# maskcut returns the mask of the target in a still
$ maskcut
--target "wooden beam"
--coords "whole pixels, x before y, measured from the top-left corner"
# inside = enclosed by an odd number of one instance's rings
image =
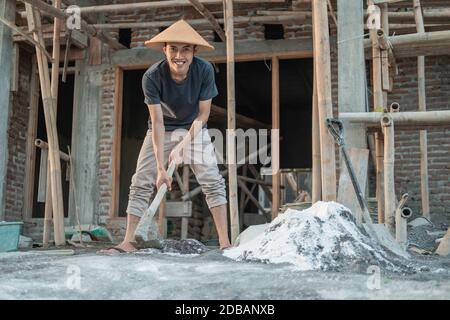
[[[170,8],[186,6],[190,6],[191,4],[189,0],[170,0],[166,1],[161,1],[130,3],[119,4],[101,5],[81,7],[81,14],[94,13],[104,13],[108,12],[112,13],[127,12],[138,10],[151,10],[163,8]],[[249,3],[247,4],[256,3],[282,3],[286,0],[234,0],[235,3]],[[222,0],[199,0],[198,2],[202,4],[222,4]]]
[[[124,49],[125,47],[116,40],[109,35],[100,30],[98,30],[94,27],[90,25],[85,21],[81,18],[81,28],[86,31],[89,35],[94,36],[104,42],[113,49]],[[56,18],[60,18],[60,19],[65,21],[70,15],[59,9],[53,7],[40,0],[19,0],[31,5],[42,12],[44,12]]]
[[[314,61],[317,79],[317,89],[320,127],[321,162],[322,176],[322,199],[325,201],[336,201],[336,179],[335,156],[335,143],[332,137],[328,133],[326,125],[326,119],[333,117],[332,107],[331,86],[331,73],[330,48],[327,9],[327,5],[326,0],[317,0],[312,2],[314,21],[313,25],[314,45]]]
[[[284,40],[248,41],[239,42],[239,46],[235,46],[235,61],[254,61],[271,59],[274,55],[280,59],[303,58],[310,58],[313,56],[312,43],[312,39],[306,39],[299,41],[296,39],[286,39]],[[142,69],[147,68],[152,64],[164,57],[163,53],[158,52],[145,48],[137,48],[133,49],[119,50],[112,54],[111,59],[112,64],[120,67],[124,69]],[[197,55],[211,62],[223,63],[227,61],[226,46],[224,43],[215,43],[215,50],[212,52],[204,52]]]
[[[269,129],[270,125],[240,114],[236,114],[236,124],[238,128],[262,128]],[[222,117],[226,117],[227,113],[227,109],[220,107],[216,105],[212,104],[211,106],[211,110],[210,119],[214,119],[214,117],[218,116]]]
[[[7,26],[16,32],[22,35],[25,39],[29,41],[34,45],[40,49],[47,57],[49,61],[52,61],[52,57],[46,50],[44,46],[45,45],[42,45],[34,39],[25,33],[19,28],[12,23],[1,17],[0,18],[0,22]]]
[[[226,42],[225,34],[223,30],[219,24],[216,19],[206,7],[198,0],[188,0],[197,11],[206,19],[207,19],[220,38],[223,42]]]
[[[280,207],[280,141],[276,136],[277,134],[279,138],[280,122],[280,106],[279,83],[279,59],[275,56],[272,60],[272,130],[272,144],[271,155],[272,177],[272,205],[271,210],[272,220],[276,218],[278,215]]]
[[[239,227],[239,223],[237,179],[235,129],[236,129],[235,108],[235,74],[234,66],[235,62],[234,57],[234,38],[233,5],[232,0],[223,0],[224,9],[226,42],[227,64],[227,142],[227,147],[229,194],[229,208],[230,220],[231,242],[233,246],[240,232]]]
[[[235,17],[235,23],[256,23],[265,24],[270,23],[274,24],[293,23],[297,22],[300,23],[305,22],[305,17],[302,15],[292,14],[294,15],[268,16],[243,16]],[[115,30],[123,28],[130,28],[134,29],[147,28],[154,28],[170,26],[175,21],[150,21],[146,22],[129,22],[109,23],[93,24],[92,26],[98,29],[105,30],[111,29]],[[189,24],[193,26],[201,26],[209,24],[209,21],[206,19],[192,19],[188,20]],[[224,23],[224,19],[215,19],[219,23]]]

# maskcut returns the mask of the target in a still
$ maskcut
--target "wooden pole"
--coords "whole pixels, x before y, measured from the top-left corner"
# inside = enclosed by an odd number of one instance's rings
[[[374,101],[373,110],[377,112],[382,112],[385,108],[385,102],[383,98],[382,81],[382,71],[381,52],[380,47],[378,42],[378,38],[377,29],[370,29],[370,37],[372,44],[372,66],[373,88],[373,97]],[[369,0],[368,3],[369,5],[373,5],[373,1]]]
[[[317,79],[318,108],[319,112],[321,156],[322,182],[322,199],[325,201],[336,201],[336,181],[335,144],[333,139],[328,132],[326,125],[326,119],[333,116],[332,108],[331,83],[330,43],[329,42],[327,6],[326,0],[318,0],[312,2],[314,21],[313,29],[314,39],[314,60]]]
[[[385,224],[386,228],[390,231],[392,235],[395,235],[395,220],[396,200],[395,191],[394,168],[395,151],[394,138],[394,123],[390,114],[386,114],[381,120],[381,124],[383,129],[384,137],[384,187],[385,209]]]
[[[228,167],[229,189],[229,209],[230,221],[231,243],[234,244],[239,233],[239,220],[238,203],[237,176],[236,157],[235,134],[236,125],[235,98],[234,47],[234,38],[233,5],[232,0],[223,0],[226,39],[227,65],[227,149]]]
[[[60,157],[58,137],[56,123],[56,117],[54,111],[56,107],[56,100],[52,97],[51,86],[48,71],[48,62],[47,58],[37,46],[36,51],[44,110],[45,121],[49,148],[49,154],[51,173],[51,191],[54,220],[54,229],[55,245],[65,245],[64,222],[64,214],[62,190]],[[34,39],[42,45],[44,44],[41,31],[40,13],[27,3],[26,8],[28,15],[28,24],[29,30],[33,32]]]
[[[273,133],[272,136],[273,140],[271,141],[272,145],[271,155],[272,161],[272,209],[271,211],[273,220],[278,216],[280,205],[280,170],[279,172],[280,164],[280,148],[279,139],[274,138]],[[280,113],[279,90],[279,61],[278,57],[273,57],[272,60],[272,131],[279,136],[280,122]]]
[[[313,98],[312,125],[312,203],[314,203],[321,200],[321,193],[322,189],[321,182],[321,165],[320,142],[320,132],[319,115],[317,99],[317,85],[314,80]]]
[[[189,192],[189,170],[190,170],[188,165],[184,165],[183,168],[182,181],[183,179],[183,193],[185,194]],[[182,217],[181,220],[181,239],[187,239],[188,234],[188,230],[189,220],[187,217]]]
[[[223,30],[215,18],[207,8],[198,0],[188,0],[192,5],[203,17],[207,19],[215,31],[223,42],[226,42],[226,39],[225,34]]]
[[[54,22],[53,47],[52,58],[53,59],[51,73],[51,95],[54,100],[53,111],[56,119],[57,117],[58,86],[59,82],[59,71],[60,49],[61,20],[55,17]],[[49,240],[52,216],[51,181],[49,175],[47,181],[47,186],[45,208],[44,220],[43,243],[44,247],[48,246]],[[61,7],[61,0],[54,0],[54,4],[55,8],[60,9]],[[50,163],[48,160],[48,172],[50,172]]]
[[[428,168],[427,145],[427,130],[420,130],[420,166],[421,186],[422,208],[422,215],[427,218],[430,219],[429,200]],[[418,89],[419,111],[426,111],[426,99],[425,76],[425,56],[418,56],[417,60],[418,70]],[[417,27],[417,33],[425,33],[422,11],[420,0],[413,0],[415,20]]]
[[[313,88],[312,111],[312,204],[322,199],[321,167],[320,139],[320,123],[318,106],[317,87],[317,82],[316,65],[314,62],[313,69]],[[315,43],[313,40],[313,45]],[[314,25],[314,19],[313,22]]]

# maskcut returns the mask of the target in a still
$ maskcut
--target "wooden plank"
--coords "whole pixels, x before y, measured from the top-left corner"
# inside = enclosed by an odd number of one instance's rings
[[[88,50],[88,60],[90,65],[100,65],[102,62],[102,50],[103,44],[101,41],[94,37],[90,37],[89,41],[90,43]]]
[[[13,45],[12,58],[13,59],[11,77],[11,92],[17,92],[19,88],[19,70],[20,52],[18,44],[14,43]]]
[[[117,66],[115,69],[115,78],[114,111],[114,131],[112,147],[112,192],[109,216],[112,218],[118,216],[119,201],[120,181],[120,165],[121,143],[122,112],[123,92],[123,70]]]
[[[359,226],[362,222],[363,213],[360,206],[348,171],[343,159],[341,159],[338,193],[337,201],[351,210],[357,221]],[[351,162],[362,192],[365,193],[367,181],[369,150],[359,148],[349,147],[347,149],[349,158]]]
[[[234,50],[234,38],[233,5],[232,0],[223,0],[224,9],[226,42],[227,70],[227,141],[228,176],[229,196],[229,210],[230,220],[231,242],[233,246],[240,232],[239,229],[239,218],[237,194],[237,178],[235,134],[236,125],[235,112],[235,77],[234,68],[235,62],[234,58],[235,54]]]
[[[270,59],[274,56],[278,56],[280,59],[301,58],[309,58],[313,56],[312,47],[312,40],[307,38],[301,41],[294,39],[239,42],[239,46],[235,47],[235,61],[255,61],[259,60]],[[164,57],[163,53],[158,52],[144,48],[136,48],[134,49],[119,50],[111,55],[111,63],[116,66],[127,69],[142,69],[147,68],[152,64]],[[212,62],[226,62],[226,45],[223,43],[214,43],[215,51],[200,53],[199,56]]]
[[[36,56],[32,55],[32,61],[31,76],[29,98],[29,110],[27,130],[26,149],[25,181],[24,184],[25,189],[24,200],[23,213],[24,220],[32,219],[33,202],[34,186],[35,172],[36,150],[34,142],[36,137],[38,120],[39,92],[39,85],[37,72],[37,65]]]
[[[89,224],[94,223],[94,216],[97,209],[97,203],[99,195],[97,186],[98,160],[98,142],[100,138],[100,133],[98,129],[98,125],[100,114],[100,107],[103,89],[103,74],[108,65],[93,66],[89,66],[86,61],[77,61],[76,66],[79,71],[76,76],[76,88],[73,95],[77,97],[74,102],[72,144],[73,170],[74,173],[73,180],[76,187],[76,194],[72,199],[77,201],[76,205],[71,207],[69,211],[69,216],[74,219],[77,207],[81,224]]]
[[[366,112],[366,78],[363,39],[364,30],[363,28],[364,14],[363,1],[358,1],[338,0],[338,64],[338,102],[339,112]],[[365,149],[367,146],[364,125],[354,125],[345,124],[345,141],[348,146]]]
[[[271,154],[272,176],[272,206],[271,212],[272,220],[278,216],[280,205],[280,185],[281,181],[280,174],[280,140],[273,137],[275,132],[279,138],[280,122],[280,106],[279,83],[279,59],[275,56],[272,60],[272,142]]]
[[[312,2],[314,21],[313,29],[314,39],[314,60],[317,79],[317,90],[319,111],[321,156],[322,182],[322,199],[325,201],[336,201],[336,196],[335,142],[328,132],[326,125],[326,119],[333,116],[332,108],[331,85],[331,74],[330,47],[328,27],[327,5],[325,0],[318,0]]]
[[[88,47],[88,37],[84,34],[77,30],[72,30],[70,39],[72,44],[77,48],[84,49]],[[30,44],[35,44],[31,42],[30,38],[25,36],[24,34],[20,34],[16,31],[13,36],[14,42],[26,42]],[[50,29],[46,32],[43,32],[43,36],[44,42],[46,46],[52,46],[53,40],[53,33]],[[60,42],[64,44],[67,40],[67,33],[64,31],[60,31]]]

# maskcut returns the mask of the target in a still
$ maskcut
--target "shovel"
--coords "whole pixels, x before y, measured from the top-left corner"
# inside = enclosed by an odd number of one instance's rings
[[[150,205],[144,214],[141,218],[136,229],[135,233],[135,237],[136,241],[139,246],[148,247],[152,247],[159,246],[159,240],[149,235],[149,230],[153,223],[153,218],[159,206],[167,191],[167,186],[164,182],[159,188],[155,197]],[[176,165],[174,161],[171,161],[168,167],[167,173],[170,178],[173,175]]]
[[[353,186],[357,197],[357,199],[363,213],[363,218],[366,223],[362,225],[363,227],[370,237],[377,241],[377,242],[391,251],[408,259],[409,255],[407,253],[399,244],[390,233],[383,224],[373,224],[368,207],[367,203],[363,195],[357,179],[356,178],[353,167],[348,155],[344,139],[344,128],[341,120],[332,118],[328,118],[326,121],[328,130],[333,136],[341,151]]]

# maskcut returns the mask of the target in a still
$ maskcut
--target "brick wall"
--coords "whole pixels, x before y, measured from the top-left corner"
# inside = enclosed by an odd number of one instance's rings
[[[444,222],[448,223],[450,218],[450,128],[429,128],[428,133],[428,157],[429,179],[430,205],[431,219],[437,223]],[[396,149],[395,164],[396,188],[398,196],[405,191],[409,193],[408,205],[417,213],[421,213],[420,171],[419,131],[411,127],[411,129],[395,129],[395,145]],[[434,56],[425,58],[426,92],[427,110],[450,110],[450,56]],[[402,111],[418,111],[417,82],[417,58],[411,58],[397,60],[399,67],[399,74],[395,79],[393,92],[388,97],[389,102],[399,102]]]
[[[6,209],[5,220],[22,220],[22,213],[24,202],[24,186],[25,172],[26,150],[26,139],[28,123],[30,82],[31,80],[31,55],[21,49],[19,57],[19,86],[18,91],[12,94],[12,107],[9,121],[8,136],[8,162],[6,182]]]

